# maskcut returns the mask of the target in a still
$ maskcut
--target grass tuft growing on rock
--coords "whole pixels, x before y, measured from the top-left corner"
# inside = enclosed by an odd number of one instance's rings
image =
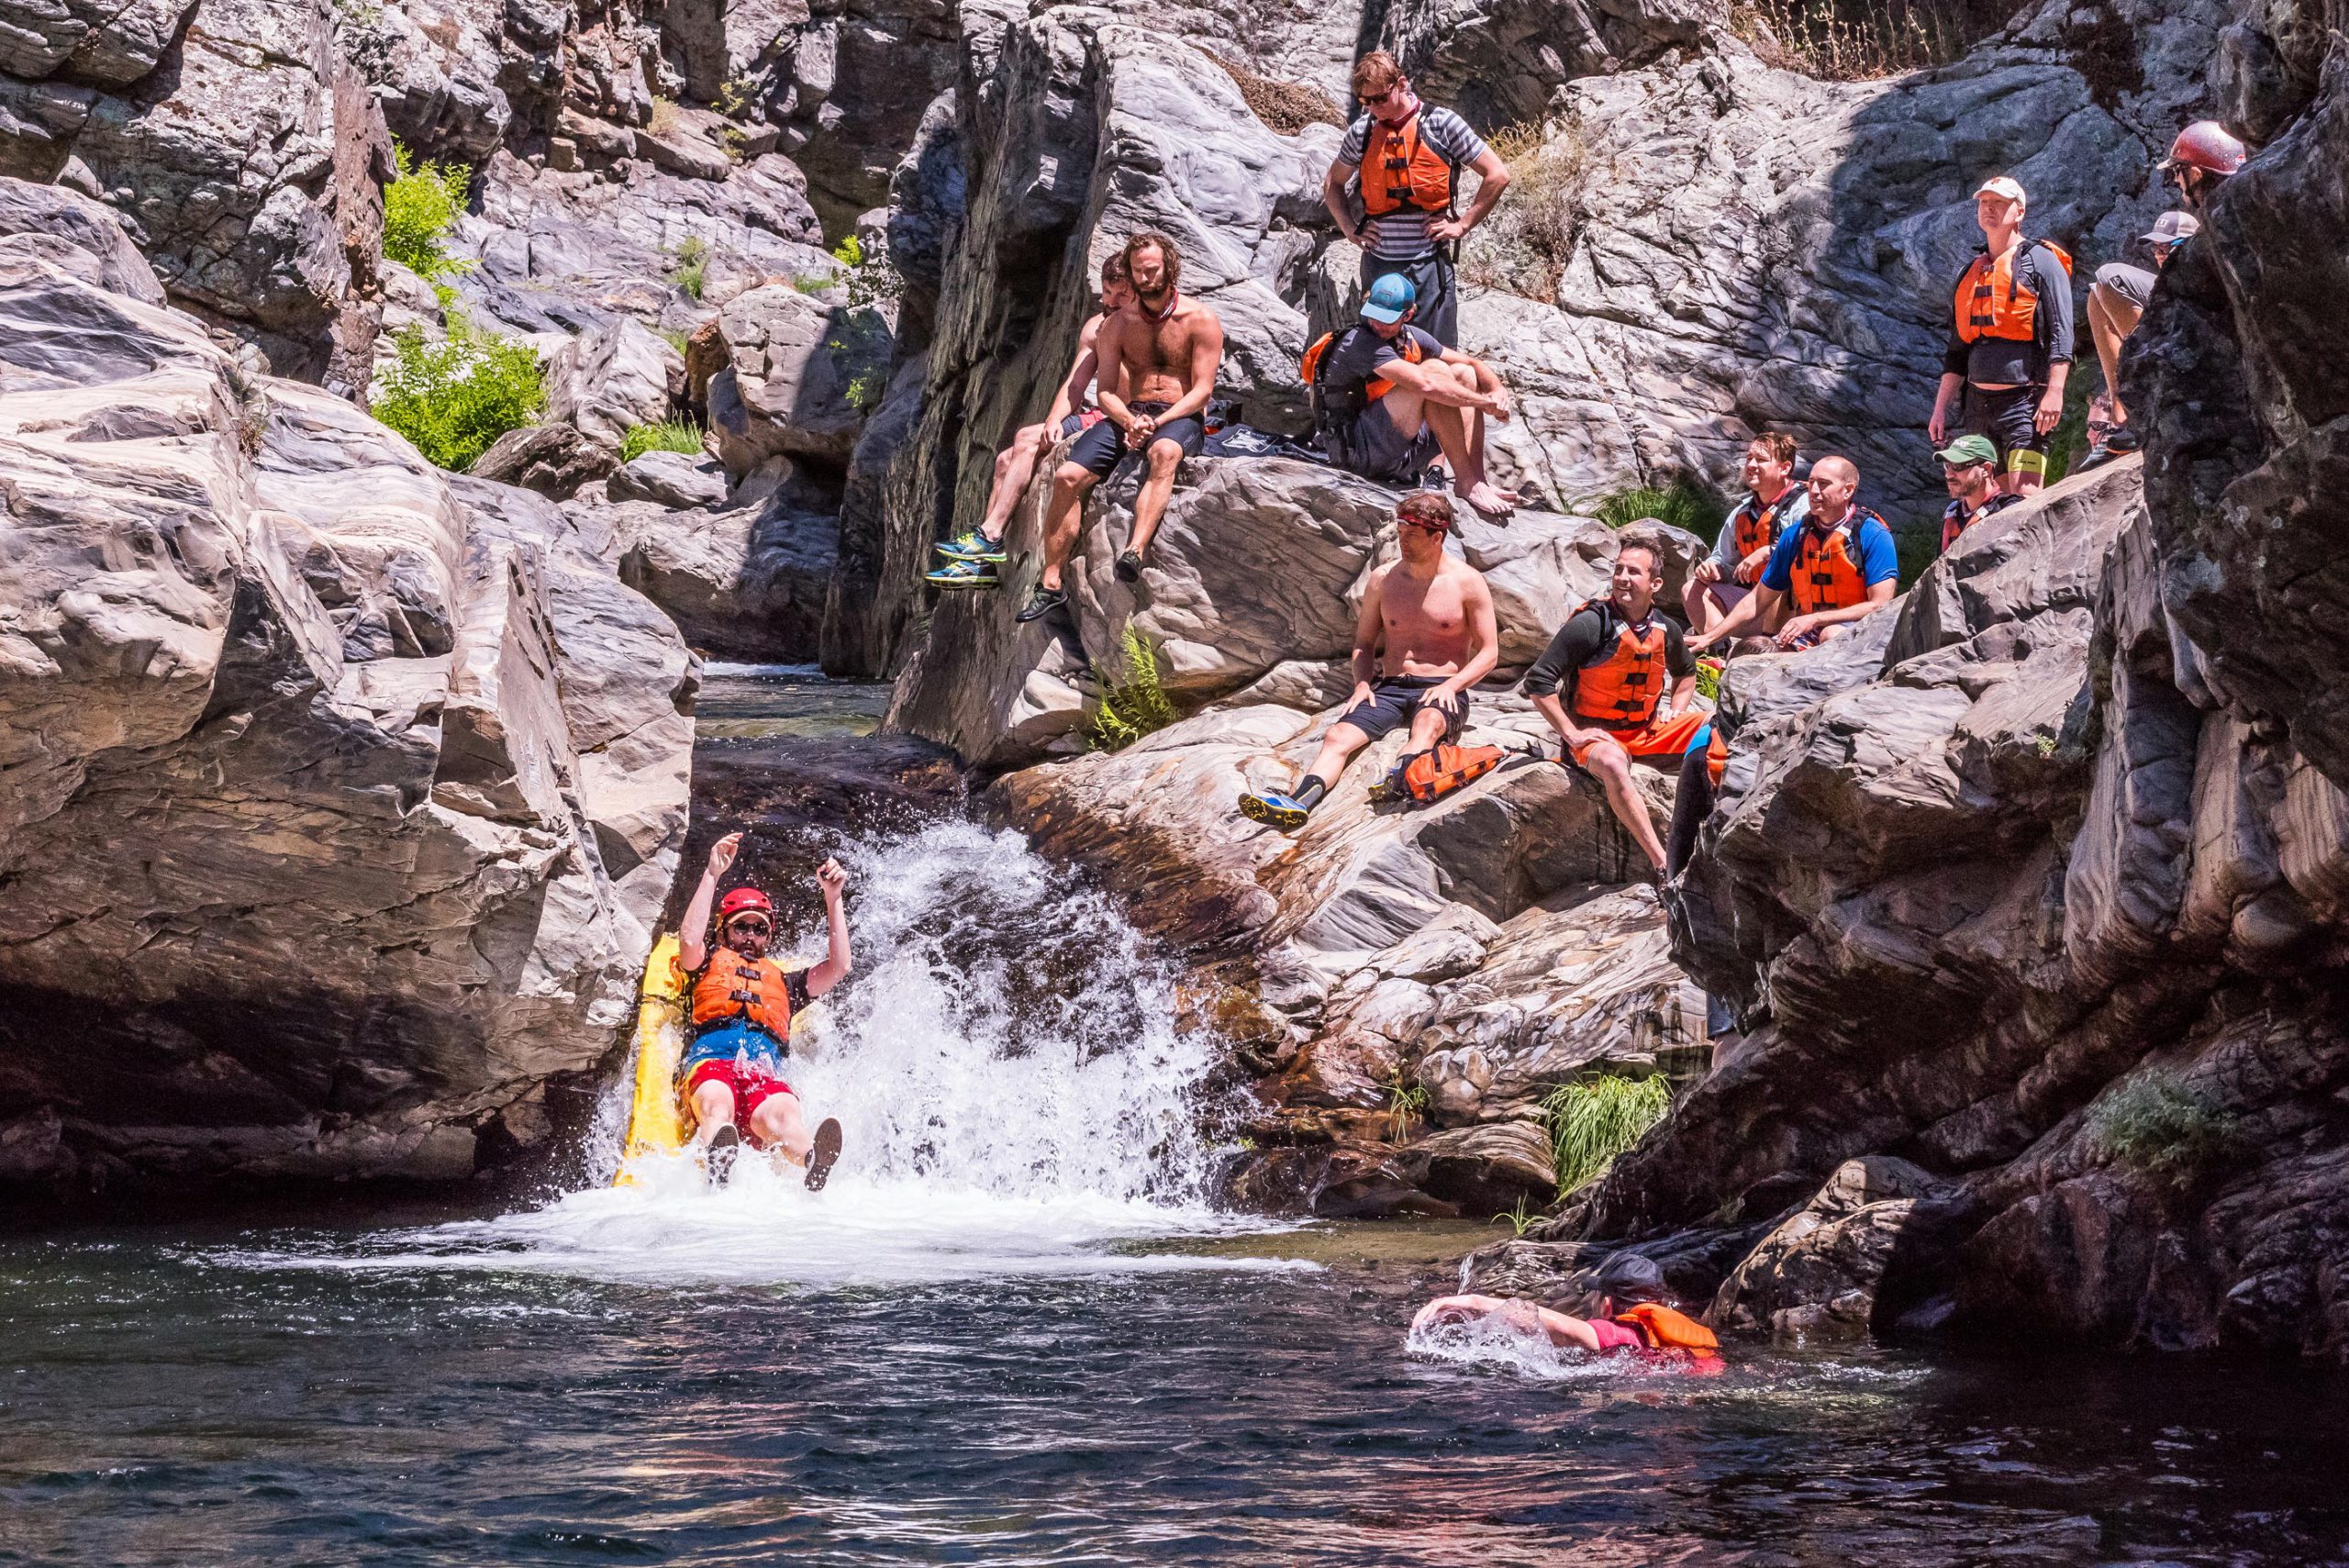
[[[544,377],[536,351],[529,345],[485,334],[458,319],[445,341],[429,341],[419,327],[408,326],[395,336],[395,362],[379,376],[370,406],[374,417],[408,439],[428,460],[446,471],[464,472],[498,436],[534,422],[546,406]]]
[[[1748,0],[1731,9],[1731,28],[1767,62],[1825,81],[1867,81],[1953,62],[2006,23],[2020,7],[2021,0]]]
[[[432,162],[416,163],[408,150],[395,142],[393,149],[397,175],[384,190],[384,255],[429,283],[473,270],[474,261],[448,254],[443,242],[465,207],[472,173],[470,165]]]
[[[700,427],[689,421],[662,421],[632,426],[624,433],[620,450],[620,461],[624,463],[651,451],[660,450],[698,456],[704,451],[704,433]]]
[[[692,299],[699,300],[703,295],[707,265],[709,252],[707,243],[697,236],[688,235],[668,251],[674,262],[670,272],[670,280]]]
[[[1616,1157],[1632,1146],[1668,1112],[1672,1097],[1668,1082],[1661,1076],[1631,1078],[1608,1074],[1562,1087],[1542,1101],[1542,1112],[1551,1134],[1553,1162],[1562,1200],[1599,1177]]]
[[[2242,1147],[2238,1124],[2173,1072],[2156,1069],[2135,1074],[2104,1095],[2089,1112],[2088,1130],[2091,1142],[2104,1159],[2136,1169],[2171,1187],[2188,1187],[2237,1156]]]
[[[1311,85],[1267,77],[1247,66],[1208,50],[1208,58],[1230,76],[1252,112],[1265,126],[1278,134],[1294,135],[1311,124],[1345,125],[1340,107],[1324,93]]]
[[[1120,638],[1120,673],[1113,677],[1105,670],[1101,695],[1089,722],[1088,738],[1095,750],[1117,751],[1173,723],[1176,715],[1164,691],[1156,654],[1138,630],[1129,624]]]
[[[1588,166],[1587,155],[1574,127],[1519,126],[1503,128],[1487,144],[1508,168],[1511,178],[1506,196],[1464,243],[1459,271],[1464,282],[1553,304],[1577,238],[1581,194]]]
[[[1658,521],[1709,539],[1716,534],[1725,513],[1718,499],[1697,484],[1684,477],[1666,490],[1646,485],[1621,492],[1600,502],[1590,513],[1610,528],[1620,529],[1642,521]]]

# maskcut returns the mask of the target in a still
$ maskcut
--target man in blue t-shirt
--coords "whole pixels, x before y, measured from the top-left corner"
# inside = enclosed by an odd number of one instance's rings
[[[1381,276],[1398,273],[1412,281],[1419,304],[1418,324],[1447,347],[1458,346],[1457,301],[1452,248],[1486,217],[1509,180],[1508,169],[1455,112],[1422,105],[1390,53],[1376,50],[1355,65],[1351,83],[1364,112],[1352,125],[1325,179],[1325,204],[1344,237],[1364,249],[1359,280],[1366,291]],[[1473,170],[1482,182],[1466,212],[1454,215],[1457,181],[1463,170]]]
[[[1808,485],[1809,511],[1799,526],[1789,526],[1775,546],[1754,591],[1705,633],[1687,640],[1690,652],[1700,652],[1713,644],[1749,636],[1771,636],[1780,651],[1804,649],[1848,633],[1850,625],[1892,601],[1898,591],[1898,553],[1890,530],[1876,513],[1853,505],[1860,478],[1856,466],[1842,457],[1826,457],[1814,465]]]

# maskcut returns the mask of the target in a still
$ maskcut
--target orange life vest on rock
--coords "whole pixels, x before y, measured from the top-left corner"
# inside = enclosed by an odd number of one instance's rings
[[[784,967],[774,959],[747,960],[729,948],[714,948],[707,966],[695,981],[691,995],[691,1018],[697,1028],[743,1015],[783,1042],[789,1040],[792,1012]]]
[[[1642,630],[1620,620],[1610,601],[1591,601],[1575,611],[1597,607],[1602,618],[1602,638],[1609,622],[1618,624],[1613,642],[1599,658],[1577,670],[1571,711],[1575,717],[1612,729],[1643,729],[1652,720],[1664,695],[1667,673],[1666,628],[1653,608]]]
[[[1790,582],[1792,595],[1798,613],[1806,614],[1848,607],[1865,601],[1868,587],[1859,564],[1846,544],[1873,514],[1854,507],[1843,522],[1822,538],[1817,527],[1806,519]]]
[[[2034,337],[2038,295],[2017,279],[2017,268],[2034,248],[2043,246],[2061,261],[2067,281],[2072,272],[2072,260],[2065,250],[2049,242],[2021,239],[2003,255],[1993,259],[1987,251],[1976,256],[1961,277],[1954,292],[1954,309],[1958,338],[1967,345],[1985,338],[2030,342]]]
[[[1417,110],[1399,126],[1388,126],[1373,115],[1359,177],[1364,212],[1373,217],[1408,208],[1435,214],[1448,212],[1453,200],[1454,172],[1453,166],[1420,137],[1421,113]]]
[[[1615,1316],[1615,1322],[1640,1331],[1651,1348],[1685,1350],[1703,1353],[1718,1353],[1719,1341],[1714,1333],[1700,1323],[1675,1309],[1654,1303],[1642,1303],[1631,1307]]]

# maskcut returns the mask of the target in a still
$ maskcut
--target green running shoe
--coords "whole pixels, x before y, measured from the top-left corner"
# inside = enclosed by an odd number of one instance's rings
[[[996,567],[969,559],[953,559],[942,567],[926,573],[925,581],[933,586],[950,590],[991,589],[1000,585]]]
[[[956,561],[969,561],[985,564],[1001,564],[1007,558],[1005,546],[998,540],[989,540],[979,529],[972,529],[958,537],[938,543],[935,548],[939,553]]]

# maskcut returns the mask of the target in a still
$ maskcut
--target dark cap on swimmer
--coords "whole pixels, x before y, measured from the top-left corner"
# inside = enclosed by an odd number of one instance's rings
[[[1626,1251],[1612,1254],[1598,1270],[1598,1289],[1619,1302],[1635,1302],[1664,1299],[1670,1293],[1660,1267],[1651,1258]]]

